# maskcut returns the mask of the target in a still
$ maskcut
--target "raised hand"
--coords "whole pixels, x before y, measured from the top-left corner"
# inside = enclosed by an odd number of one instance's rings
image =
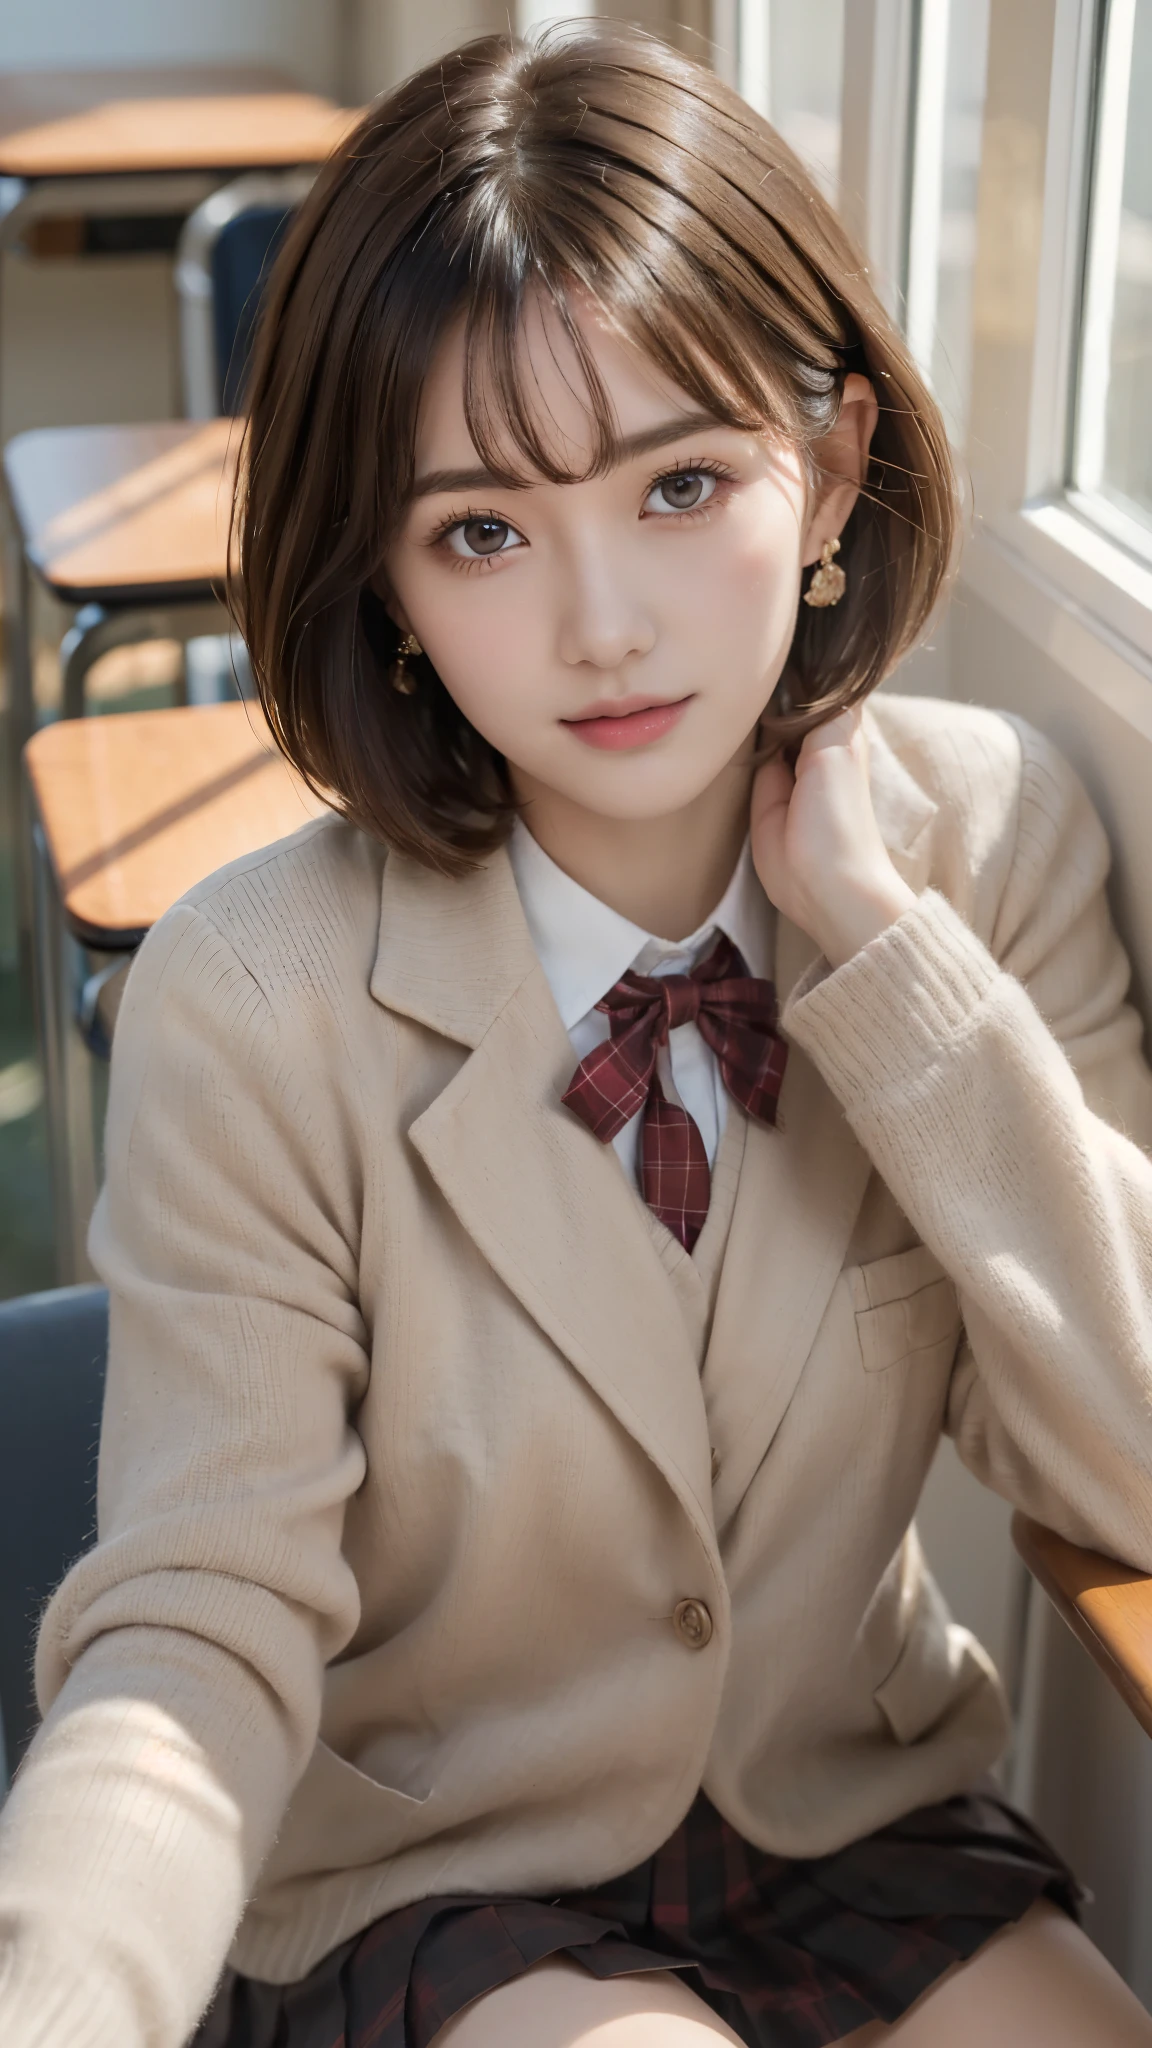
[[[754,865],[767,895],[780,912],[810,935],[833,967],[842,965],[895,921],[917,900],[893,865],[876,822],[869,785],[867,743],[858,706],[807,735],[793,771],[781,758],[761,766],[754,783],[751,810],[751,842]]]

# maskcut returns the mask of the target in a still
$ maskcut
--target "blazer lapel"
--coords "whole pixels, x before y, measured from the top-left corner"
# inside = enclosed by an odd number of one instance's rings
[[[710,1433],[722,1460],[714,1504],[719,1529],[733,1513],[770,1445],[797,1384],[839,1274],[872,1168],[831,1091],[798,1046],[791,1044],[775,1129],[751,1122],[704,1374]],[[911,886],[920,890],[929,878],[931,823],[937,810],[869,719],[870,777],[876,817],[894,864]],[[777,922],[774,976],[781,1012],[803,979],[822,968],[818,947],[803,931],[781,916]]]
[[[386,864],[380,945],[370,987],[377,1000],[470,1048],[470,1057],[409,1130],[409,1136],[458,1219],[497,1275],[661,1470],[709,1547],[714,1549],[708,1435],[697,1366],[679,1307],[639,1205],[613,1150],[602,1146],[560,1101],[574,1066],[573,1050],[530,942],[506,853],[500,852],[463,881],[441,878],[393,856]]]
[[[751,1121],[703,1377],[710,1434],[722,1460],[714,1507],[720,1530],[738,1505],[772,1441],[802,1371],[839,1272],[871,1170],[870,1162],[848,1126],[839,1104],[810,1061],[791,1044],[774,1129]],[[817,949],[795,926],[779,920],[775,974],[779,990],[787,991],[817,956]]]

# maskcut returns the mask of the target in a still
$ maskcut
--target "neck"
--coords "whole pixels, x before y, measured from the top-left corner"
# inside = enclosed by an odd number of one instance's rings
[[[597,814],[516,772],[515,791],[524,806],[523,820],[536,841],[564,872],[613,910],[652,935],[675,943],[692,934],[716,907],[730,881],[746,837],[753,767],[749,761],[732,762],[710,786],[682,810],[657,818],[623,819]]]

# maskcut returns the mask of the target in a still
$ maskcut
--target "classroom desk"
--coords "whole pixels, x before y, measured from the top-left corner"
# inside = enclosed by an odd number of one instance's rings
[[[31,576],[37,576],[58,600],[74,610],[74,622],[60,647],[64,717],[83,715],[87,674],[96,660],[115,645],[225,633],[231,625],[223,601],[231,497],[239,435],[236,422],[218,421],[33,430],[14,439],[4,452],[7,639],[8,643],[10,762],[9,814],[12,821],[21,931],[28,932],[31,910],[21,776],[21,754],[35,727],[31,638]]]
[[[4,470],[19,540],[29,565],[61,602],[76,609],[87,603],[124,607],[209,601],[222,584],[226,568],[230,506],[241,427],[239,422],[221,417],[212,421],[33,429],[14,438],[5,451]],[[81,703],[70,699],[65,678],[65,715],[80,715]]]
[[[325,809],[277,753],[257,704],[237,703],[64,721],[44,728],[28,743],[25,762],[33,811],[36,982],[61,1285],[89,1276],[84,1240],[97,1184],[97,1150],[93,1122],[93,1045],[109,1041],[130,955],[156,920],[189,888],[222,865],[288,834]]]
[[[360,117],[315,93],[302,91],[280,73],[254,68],[173,68],[31,72],[0,75],[0,249],[13,244],[29,221],[51,216],[189,213],[225,178],[247,170],[288,168],[322,162]]]
[[[1017,1551],[1060,1615],[1110,1681],[1146,1733],[1152,1737],[1152,1576],[1074,1544],[1018,1512],[1013,1518],[1012,1533]]]
[[[0,284],[4,256],[31,223],[70,217],[189,214],[223,183],[242,172],[288,170],[323,162],[360,117],[320,95],[300,90],[286,76],[263,68],[177,68],[0,74]],[[140,547],[137,613],[131,620],[133,567],[120,554],[108,599],[98,572],[86,579],[92,594],[63,651],[66,710],[73,713],[83,704],[83,677],[99,654],[129,638],[149,638],[161,605],[160,637],[187,638],[226,630],[227,622],[212,588],[224,560],[217,547],[210,574],[193,576],[197,589],[186,598],[182,574],[165,591],[159,556],[179,535],[178,506],[163,485],[164,532],[153,535],[145,509],[135,521],[115,510],[116,476],[108,476],[99,485],[110,524],[89,533],[89,569],[109,568],[116,525],[121,541]],[[19,510],[22,499],[36,525],[40,490],[33,468],[42,463],[62,474],[63,445],[42,437],[15,457],[8,488],[18,519],[4,521],[6,604],[11,655],[9,753],[12,769],[9,796],[21,931],[26,932],[28,889],[21,810],[20,755],[34,725],[28,639],[28,562],[20,545],[30,531]],[[130,446],[126,431],[114,429],[121,452]],[[169,453],[156,443],[156,460]],[[39,574],[47,566],[33,555]]]

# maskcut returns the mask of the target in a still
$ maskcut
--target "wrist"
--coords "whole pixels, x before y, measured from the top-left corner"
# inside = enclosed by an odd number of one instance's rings
[[[858,884],[838,894],[834,910],[821,920],[821,928],[815,935],[830,965],[835,969],[844,965],[903,916],[918,900],[916,892],[894,870],[891,875],[862,885]]]

